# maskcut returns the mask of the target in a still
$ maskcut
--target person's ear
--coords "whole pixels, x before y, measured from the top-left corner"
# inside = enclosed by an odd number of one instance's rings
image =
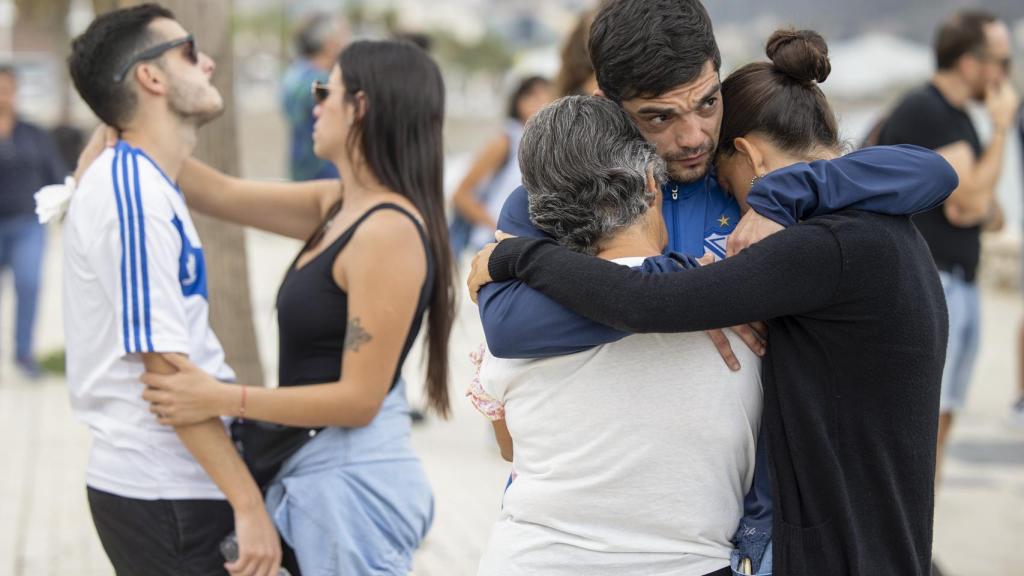
[[[734,138],[733,144],[735,149],[748,164],[754,175],[759,176],[765,174],[769,171],[766,166],[764,155],[754,142],[743,137]]]
[[[167,93],[167,84],[165,76],[158,66],[148,63],[141,63],[135,67],[135,77],[141,89],[155,95],[162,95]]]
[[[355,108],[355,119],[361,121],[367,113],[368,103],[365,92],[361,91],[358,91],[355,96],[356,103]]]
[[[599,88],[598,88],[593,92],[593,96],[596,97],[602,98],[606,98],[606,96],[603,90]]]
[[[658,185],[657,180],[654,175],[654,164],[652,163],[647,165],[646,174],[646,186],[648,192],[652,193],[652,203],[648,206],[657,207],[661,207],[662,197],[661,187]]]
[[[982,64],[978,56],[973,53],[967,53],[960,57],[956,65],[961,76],[971,79],[977,78]]]

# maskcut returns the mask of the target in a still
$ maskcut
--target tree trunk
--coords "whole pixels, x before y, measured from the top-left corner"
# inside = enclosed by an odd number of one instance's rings
[[[236,372],[240,382],[250,385],[262,385],[264,380],[253,320],[246,247],[244,231],[241,227],[193,214],[194,220],[201,237],[207,259],[210,302],[210,323],[223,345],[228,363]],[[216,61],[214,83],[224,98],[226,105],[225,113],[218,119],[201,129],[195,157],[228,174],[237,174],[239,165],[234,107],[233,80],[233,52],[231,32],[232,0],[162,0],[161,4],[171,10],[183,27],[195,35],[198,47]],[[93,0],[97,13],[115,0]],[[119,7],[142,3],[133,0],[116,0]]]
[[[17,13],[16,21],[12,29],[12,38],[14,51],[51,53],[57,56],[57,81],[60,85],[49,87],[59,94],[71,94],[70,78],[64,62],[70,50],[70,39],[68,35],[66,22],[71,0],[14,0]],[[57,113],[59,119],[68,118],[69,100],[64,97],[59,104],[60,108]]]

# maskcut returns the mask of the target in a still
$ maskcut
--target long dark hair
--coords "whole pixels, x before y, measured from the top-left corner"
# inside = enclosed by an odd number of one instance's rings
[[[836,149],[841,147],[837,120],[825,96],[817,84],[826,80],[831,70],[826,42],[819,33],[809,30],[777,30],[767,42],[766,53],[771,62],[759,62],[748,64],[729,75],[722,84],[723,116],[718,153],[728,155],[735,152],[734,140],[755,132],[767,136],[782,149],[791,153],[804,154],[817,147]]]
[[[437,65],[423,50],[407,41],[384,41],[360,41],[350,44],[339,56],[346,101],[354,102],[357,93],[362,92],[367,100],[365,115],[353,126],[347,145],[350,158],[358,147],[367,166],[383,185],[411,201],[425,220],[430,254],[435,265],[426,334],[428,350],[426,389],[430,407],[446,418],[450,409],[447,381],[448,373],[448,344],[454,313],[453,273],[444,208],[443,185],[443,145],[442,132],[445,101],[444,83]]]

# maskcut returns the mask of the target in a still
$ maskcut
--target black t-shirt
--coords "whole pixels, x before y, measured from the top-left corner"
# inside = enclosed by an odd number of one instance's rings
[[[929,83],[905,96],[882,126],[877,143],[881,145],[912,144],[934,150],[965,140],[971,147],[977,159],[982,153],[981,143],[969,116],[962,110],[954,107],[946,100],[935,86]],[[959,271],[968,282],[974,281],[980,256],[980,225],[965,228],[955,226],[945,217],[944,208],[940,206],[916,216],[912,219],[928,243],[937,267],[948,272]]]

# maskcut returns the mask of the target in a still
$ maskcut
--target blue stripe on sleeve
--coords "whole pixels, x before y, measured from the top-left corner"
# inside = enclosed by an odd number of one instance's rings
[[[132,157],[134,173],[134,192],[139,225],[140,247],[142,279],[143,309],[147,351],[151,353],[155,351],[152,339],[150,296],[148,270],[144,214],[142,196],[139,176],[138,153],[133,151]]]
[[[130,273],[131,277],[131,299],[133,316],[132,323],[134,342],[134,351],[141,352],[142,346],[140,336],[138,294],[138,266],[136,256],[136,243],[134,215],[132,208],[131,191],[128,172],[128,153],[122,153],[122,165],[123,185],[126,196],[126,211],[128,216],[129,240]]]
[[[126,353],[132,353],[129,335],[128,315],[129,311],[127,302],[128,294],[126,263],[126,233],[125,222],[117,169],[118,162],[121,151],[119,147],[115,149],[114,159],[112,163],[112,179],[118,214],[122,248],[120,265],[122,305],[123,337],[124,348]]]

